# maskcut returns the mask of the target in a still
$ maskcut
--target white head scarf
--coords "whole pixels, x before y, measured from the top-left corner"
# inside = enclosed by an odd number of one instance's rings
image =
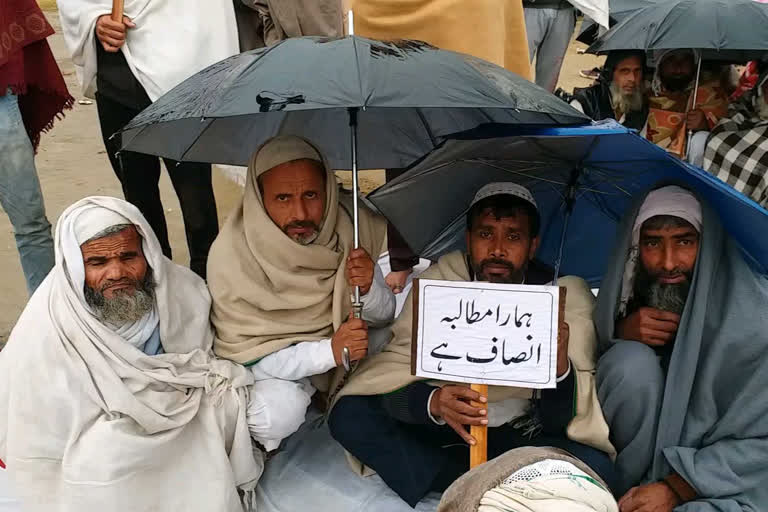
[[[702,224],[702,211],[700,203],[692,193],[678,186],[666,186],[650,192],[639,210],[633,226],[632,237],[632,242],[626,263],[618,312],[619,316],[624,316],[627,312],[627,306],[633,295],[639,257],[639,242],[642,225],[648,220],[654,217],[663,215],[677,217],[689,222],[697,231],[701,232]]]
[[[156,238],[139,211],[129,203],[111,198],[94,197],[75,203],[62,214],[56,228],[56,263],[61,266],[67,281],[59,284],[69,288],[71,293],[80,301],[81,305],[93,318],[98,319],[97,315],[87,303],[84,295],[85,273],[81,249],[81,245],[99,233],[111,227],[119,225],[134,225],[142,238],[143,253],[151,269],[150,261],[162,256],[162,251]],[[142,347],[158,327],[159,319],[156,305],[152,311],[136,322],[119,326],[106,325],[133,347]]]

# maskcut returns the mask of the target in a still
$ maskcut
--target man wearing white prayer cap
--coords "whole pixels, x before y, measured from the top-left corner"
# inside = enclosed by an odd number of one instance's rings
[[[0,454],[24,511],[148,510],[224,511],[238,512],[253,498],[264,461],[254,455],[246,422],[251,376],[242,366],[214,358],[212,351],[213,335],[209,321],[210,297],[202,278],[164,257],[157,239],[138,209],[124,201],[108,197],[91,197],[74,204],[63,213],[56,228],[54,268],[30,300],[0,356]]]
[[[574,277],[563,277],[558,283],[567,288],[566,313],[562,321],[557,353],[557,388],[542,391],[540,399],[535,401],[530,389],[490,386],[487,404],[477,407],[469,403],[481,397],[465,385],[444,381],[427,381],[411,374],[413,311],[411,294],[393,327],[392,338],[382,352],[364,360],[334,402],[329,421],[331,433],[360,463],[375,471],[408,505],[415,506],[429,491],[443,491],[457,478],[469,469],[469,451],[466,445],[476,443],[467,430],[466,425],[489,425],[488,456],[492,458],[519,446],[548,444],[560,446],[576,454],[605,478],[611,480],[612,465],[608,455],[612,450],[608,438],[608,429],[599,410],[592,374],[595,364],[596,341],[591,316],[594,299],[585,281]],[[552,269],[533,259],[539,244],[539,215],[536,202],[531,192],[519,184],[502,182],[488,184],[480,189],[469,206],[466,235],[467,251],[456,251],[443,256],[420,276],[426,279],[541,285],[550,284],[555,276]]]
[[[760,510],[768,503],[768,421],[768,321],[764,313],[768,298],[768,284],[761,270],[755,268],[724,230],[716,214],[692,192],[682,186],[670,185],[657,188],[640,198],[621,226],[615,251],[603,278],[594,317],[602,354],[597,367],[598,395],[618,453],[616,461],[620,512],[659,511]]]

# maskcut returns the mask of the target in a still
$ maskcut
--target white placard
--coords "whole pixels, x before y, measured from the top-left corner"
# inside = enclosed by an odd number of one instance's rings
[[[472,282],[458,282],[420,279],[415,282],[414,313],[414,332],[412,360],[412,374],[422,377],[447,381],[532,388],[556,388],[557,344],[560,289],[556,286],[518,285]]]

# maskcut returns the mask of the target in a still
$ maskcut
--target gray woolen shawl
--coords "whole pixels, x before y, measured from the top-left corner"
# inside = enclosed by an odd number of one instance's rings
[[[675,508],[676,512],[733,512],[766,510],[768,506],[768,279],[749,266],[736,244],[725,232],[715,212],[699,198],[702,207],[703,221],[699,252],[691,289],[682,317],[668,369],[655,445],[650,448],[655,451],[649,477],[651,482],[663,478],[674,470],[698,491],[700,499]],[[615,319],[626,259],[630,248],[632,227],[644,196],[622,222],[610,265],[603,279],[594,316],[601,353],[618,341],[614,337]]]

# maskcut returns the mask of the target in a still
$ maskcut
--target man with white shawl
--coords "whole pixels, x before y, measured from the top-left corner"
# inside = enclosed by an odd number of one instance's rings
[[[208,268],[208,282],[213,300],[211,319],[216,332],[214,348],[217,355],[249,366],[262,397],[282,406],[281,416],[265,416],[258,405],[249,408],[249,424],[252,435],[267,451],[276,449],[282,439],[299,428],[315,389],[326,392],[339,386],[344,371],[335,371],[343,362],[342,353],[347,347],[351,363],[362,359],[368,351],[368,324],[377,328],[389,324],[394,317],[395,299],[370,255],[377,257],[383,251],[386,226],[384,219],[361,206],[359,214],[360,248],[354,249],[351,196],[340,191],[334,173],[318,149],[305,139],[285,135],[271,139],[255,152],[248,168],[246,187],[241,204],[233,211],[212,248]],[[354,286],[360,286],[363,304],[362,319],[351,318],[351,294]],[[265,430],[274,431],[277,420],[285,426],[282,437],[267,437]]]
[[[617,246],[601,286],[594,317],[602,353],[597,372],[598,395],[618,453],[616,464],[620,479],[620,511],[688,512],[762,510],[768,502],[768,380],[768,322],[764,313],[768,298],[768,280],[750,265],[734,241],[725,232],[714,212],[690,191],[679,186],[663,186],[643,196],[621,224]]]
[[[411,374],[413,314],[413,294],[409,296],[392,330],[392,339],[383,351],[365,360],[336,398],[329,420],[330,433],[356,459],[355,470],[367,472],[360,463],[375,471],[412,508],[430,491],[442,492],[459,476],[469,469],[469,445],[476,442],[466,429],[466,425],[487,425],[489,429],[488,456],[493,458],[510,449],[528,445],[557,445],[570,451],[581,458],[607,479],[612,475],[612,465],[607,453],[614,451],[608,440],[608,429],[600,411],[593,379],[596,340],[591,317],[594,299],[585,281],[575,277],[563,277],[557,283],[567,288],[567,301],[558,344],[557,389],[543,390],[536,401],[532,389],[490,386],[487,405],[476,407],[469,401],[486,401],[465,385],[442,381],[427,381]],[[535,200],[528,189],[514,183],[490,183],[478,191],[469,209],[466,233],[468,252],[456,251],[443,256],[419,277],[455,281],[483,281],[537,285],[550,284],[555,276],[552,269],[533,259],[539,243],[539,215]]]
[[[139,208],[156,235],[166,256],[172,258],[165,215],[159,191],[160,161],[156,156],[121,151],[122,138],[118,132],[141,111],[188,77],[221,60],[239,53],[238,32],[232,0],[125,0],[123,14],[118,21],[111,20],[112,0],[58,0],[58,7],[63,33],[85,96],[96,98],[103,141],[111,166],[121,184],[125,199]],[[190,255],[190,268],[204,278],[209,249],[218,232],[218,220],[210,164],[166,160],[165,165],[181,207]]]
[[[240,366],[212,355],[213,334],[209,322],[210,297],[203,281],[188,269],[176,265],[162,255],[158,241],[137,209],[120,199],[92,196],[73,205],[62,214],[56,229],[56,265],[32,297],[0,355],[0,457],[5,463],[24,511],[65,511],[69,512],[127,510],[242,511],[242,503],[251,500],[264,463],[253,455],[245,417],[251,375]]]

